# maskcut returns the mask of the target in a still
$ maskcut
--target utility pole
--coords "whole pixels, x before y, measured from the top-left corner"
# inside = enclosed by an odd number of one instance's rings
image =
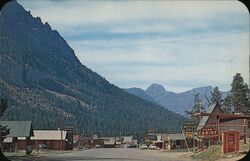
[[[0,151],[2,151],[2,129],[1,129],[1,115],[2,115],[2,105],[0,104]],[[1,103],[1,102],[0,102]]]
[[[64,149],[63,142],[63,115],[61,112],[60,119],[60,124],[61,138],[61,145],[62,151]]]
[[[195,153],[195,138],[194,135],[195,137],[194,132],[194,124],[192,124],[192,129],[193,143],[193,153]]]
[[[190,152],[187,142],[186,137],[183,130],[182,125],[180,125],[181,130],[183,135],[185,139],[185,143],[187,147],[188,151],[189,152]]]

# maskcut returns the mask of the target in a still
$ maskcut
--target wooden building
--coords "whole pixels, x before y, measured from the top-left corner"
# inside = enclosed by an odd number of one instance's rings
[[[103,147],[104,145],[104,139],[102,138],[93,138],[92,143],[92,147],[94,147],[95,148],[98,144],[98,146]]]
[[[10,130],[8,135],[6,137],[3,142],[3,150],[5,151],[9,151],[11,152],[21,150],[26,150],[27,153],[30,153],[32,149],[31,148],[31,139],[30,141],[31,136],[34,136],[34,133],[31,121],[1,121],[1,125],[4,126],[8,126],[6,127]]]
[[[80,146],[80,135],[78,134],[74,134],[73,137],[73,145],[75,148],[79,148]]]
[[[161,149],[165,149],[165,142],[167,142],[167,135],[169,134],[165,133],[148,133],[146,138],[145,139],[146,144],[149,146],[150,144],[157,145],[155,146]]]
[[[43,144],[47,146],[47,149],[54,150],[72,150],[73,149],[73,141],[71,142],[69,142],[69,140],[73,140],[73,134],[71,137],[67,131],[63,130],[34,130],[34,135],[32,138],[31,136],[32,146],[35,149],[39,149],[39,144]],[[69,149],[68,147],[72,147],[72,149],[71,148]]]
[[[123,147],[127,148],[132,147],[137,144],[137,141],[135,140],[135,136],[131,135],[132,136],[122,136],[121,139]],[[119,139],[117,139],[118,141],[116,142],[119,142]]]
[[[245,140],[245,142],[249,131],[248,128],[248,122],[247,120],[249,117],[241,113],[227,114],[223,113],[223,111],[218,103],[214,103],[209,106],[208,107],[205,113],[202,113],[202,112],[197,115],[201,117],[201,120],[197,128],[197,133],[200,140],[200,142],[199,146],[202,147],[204,146],[207,147],[210,145],[213,145],[221,142],[221,133],[224,132],[232,131],[236,131],[240,133],[240,138]]]
[[[166,133],[153,133],[155,134],[149,133],[146,138],[145,141],[147,145],[153,144],[154,145],[160,149],[169,149],[167,150],[176,149],[187,148],[187,146],[185,142],[185,136],[181,133],[170,134]],[[188,144],[188,146],[192,146],[192,142],[187,142]]]
[[[175,149],[180,149],[187,148],[185,141],[185,136],[181,133],[177,133],[173,134],[168,134],[167,138],[168,139],[164,141],[165,145],[165,146],[168,150]]]
[[[84,136],[83,139],[83,146],[86,148],[91,148],[92,147],[93,137],[91,136]]]
[[[104,143],[103,147],[106,148],[115,148],[116,146],[116,138],[114,137],[107,138],[109,137],[105,138],[102,139],[104,139]]]

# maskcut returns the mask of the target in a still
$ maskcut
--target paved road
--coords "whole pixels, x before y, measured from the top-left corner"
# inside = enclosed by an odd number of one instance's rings
[[[102,149],[94,149],[78,151],[73,151],[69,153],[67,153],[56,155],[51,156],[35,157],[27,158],[23,159],[19,158],[18,160],[23,161],[39,161],[43,160],[48,161],[182,161],[186,160],[186,159],[179,157],[181,153],[164,152],[149,150],[142,150],[131,148],[124,148],[108,149],[104,149],[100,148]]]

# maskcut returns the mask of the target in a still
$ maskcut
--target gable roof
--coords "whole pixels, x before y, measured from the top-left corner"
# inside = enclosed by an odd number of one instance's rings
[[[206,124],[209,118],[209,116],[203,116],[200,122],[199,123],[198,127],[196,128],[200,129]],[[214,110],[217,105],[220,105],[218,103],[214,103],[210,105],[209,105],[206,110],[206,113],[213,113]]]
[[[7,126],[8,129],[10,129],[10,131],[8,135],[5,137],[25,137],[34,136],[33,130],[32,123],[31,121],[1,121],[0,125],[1,124],[3,126]]]
[[[61,130],[34,130],[34,136],[30,138],[32,139],[30,140],[65,140],[66,138],[67,131],[62,130],[62,133]]]

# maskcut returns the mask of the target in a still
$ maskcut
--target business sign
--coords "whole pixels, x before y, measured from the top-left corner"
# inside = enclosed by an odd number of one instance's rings
[[[194,124],[190,122],[187,122],[182,124],[182,129],[184,134],[186,138],[193,138],[194,128]]]
[[[185,137],[188,138],[193,138],[193,132],[184,132]]]
[[[204,127],[199,130],[198,131],[198,136],[201,137],[210,137],[217,136],[218,132],[216,128],[212,127]]]
[[[182,126],[183,131],[186,132],[193,132],[194,130],[194,124],[192,123],[183,123]]]

